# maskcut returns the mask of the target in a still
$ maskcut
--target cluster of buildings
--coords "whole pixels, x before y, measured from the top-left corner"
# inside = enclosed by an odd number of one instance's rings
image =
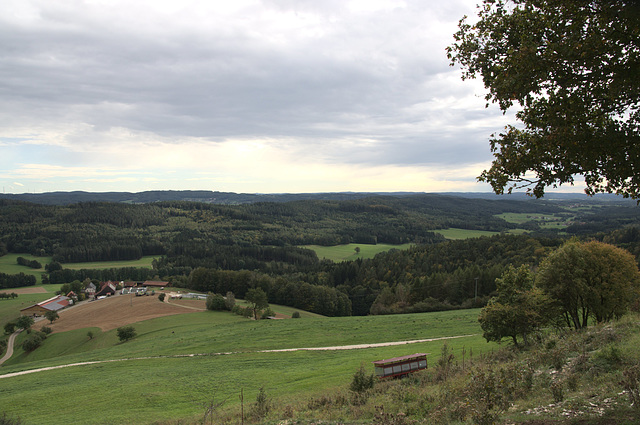
[[[91,300],[100,299],[117,294],[120,287],[122,294],[146,292],[149,287],[153,288],[164,289],[164,287],[169,286],[169,282],[163,281],[146,281],[142,282],[128,281],[115,282],[111,281],[101,283],[99,289],[94,283],[90,283],[84,290],[86,298]],[[59,295],[27,307],[20,310],[22,315],[37,316],[43,316],[49,311],[59,311],[74,304],[74,300],[77,300],[77,296],[73,291],[65,295]]]

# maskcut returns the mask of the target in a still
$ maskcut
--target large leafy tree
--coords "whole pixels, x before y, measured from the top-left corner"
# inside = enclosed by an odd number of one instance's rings
[[[511,337],[514,345],[519,346],[519,337],[527,344],[527,339],[530,334],[547,322],[549,301],[541,292],[534,287],[534,277],[528,266],[524,265],[518,268],[510,266],[496,282],[497,295],[491,299],[486,307],[482,309],[479,319],[484,337],[487,341],[494,341],[499,342],[506,337]]]
[[[634,258],[629,252],[611,245],[595,241],[586,243],[570,241],[549,255],[541,264],[536,277],[536,285],[558,303],[568,325],[577,329],[587,327],[590,316],[598,322],[606,322],[622,316],[639,296],[640,286],[640,273]]]
[[[640,50],[640,8],[636,0],[484,0],[478,11],[478,21],[472,25],[463,17],[453,45],[448,48],[449,59],[463,67],[463,79],[481,77],[487,90],[486,101],[497,103],[504,112],[515,106],[518,110],[515,117],[521,124],[507,126],[502,134],[492,136],[490,142],[494,157],[493,165],[478,178],[489,183],[497,194],[523,187],[537,197],[543,196],[545,188],[573,182],[576,175],[584,175],[587,193],[609,192],[640,199]]]

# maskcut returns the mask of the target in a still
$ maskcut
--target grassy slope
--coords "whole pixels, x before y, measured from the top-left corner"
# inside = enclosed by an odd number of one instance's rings
[[[42,366],[88,360],[114,359],[175,354],[237,352],[235,354],[136,360],[60,369],[17,377],[1,379],[3,403],[10,414],[18,415],[28,423],[150,423],[156,420],[194,418],[202,411],[201,404],[215,395],[220,400],[230,396],[228,404],[236,404],[239,389],[244,387],[246,400],[254,400],[258,388],[264,385],[271,396],[285,399],[319,393],[346,385],[361,362],[370,367],[369,361],[417,352],[439,352],[442,341],[390,347],[343,351],[260,353],[254,351],[265,349],[324,346],[392,341],[478,333],[477,310],[391,316],[339,318],[305,318],[298,320],[265,321],[255,322],[226,313],[207,312],[156,319],[137,324],[138,338],[125,343],[118,343],[114,331],[103,333],[93,328],[95,338],[89,341],[86,329],[50,336],[41,348],[28,355],[18,352],[10,364],[2,368],[3,374]],[[61,405],[52,395],[62,386],[69,399],[82,400],[86,394],[99,394],[104,400],[114,400],[88,412],[83,403]],[[491,347],[478,335],[449,341],[456,351],[473,349],[476,354]],[[129,402],[117,403],[124,396]]]

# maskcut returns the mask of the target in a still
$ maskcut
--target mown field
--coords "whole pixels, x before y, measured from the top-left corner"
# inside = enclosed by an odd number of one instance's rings
[[[376,254],[394,249],[408,249],[412,244],[393,245],[385,244],[378,244],[374,245],[370,244],[356,244],[352,243],[343,245],[331,246],[307,245],[302,247],[315,251],[319,259],[327,259],[335,262],[346,261],[352,261],[360,258],[364,259],[373,258]],[[355,250],[359,247],[359,251]]]
[[[454,240],[473,238],[484,236],[492,236],[500,233],[498,232],[487,231],[479,230],[474,230],[454,228],[449,228],[445,229],[440,229],[433,231],[442,235],[447,239]]]
[[[118,342],[115,329],[104,333],[95,328],[52,334],[37,351],[27,354],[18,349],[9,363],[0,369],[1,407],[11,416],[19,416],[27,424],[64,424],[68,423],[125,424],[171,423],[180,419],[195,420],[202,417],[204,402],[227,399],[226,407],[239,405],[238,394],[244,389],[246,404],[253,403],[260,386],[278,403],[303,403],[310,397],[336,390],[344,390],[361,364],[373,371],[370,361],[418,352],[430,352],[429,361],[434,363],[443,344],[442,340],[407,345],[349,350],[261,352],[265,350],[343,346],[466,335],[470,336],[447,340],[458,356],[471,351],[477,356],[495,347],[482,340],[477,320],[478,310],[457,311],[405,315],[335,318],[313,317],[255,322],[224,312],[199,312],[144,321],[135,325],[138,335],[135,339],[124,343]],[[114,362],[70,367],[12,377],[1,377],[9,373],[49,366],[106,359]],[[86,395],[96,395],[100,409],[87,409]],[[63,391],[69,403],[61,403],[59,397],[51,396]],[[94,335],[92,340],[86,335],[90,329]]]

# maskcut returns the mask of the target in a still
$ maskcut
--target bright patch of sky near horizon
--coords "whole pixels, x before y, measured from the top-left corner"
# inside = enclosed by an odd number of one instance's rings
[[[496,106],[485,108],[484,90],[480,81],[461,81],[459,68],[450,67],[445,53],[462,15],[475,16],[475,1],[428,2],[415,0],[303,0],[169,1],[71,0],[63,2],[44,0],[4,0],[0,5],[0,183],[6,193],[73,191],[213,190],[255,193],[365,191],[490,191],[489,186],[476,183],[476,178],[491,162],[488,137],[514,120],[512,115],[503,116]]]

